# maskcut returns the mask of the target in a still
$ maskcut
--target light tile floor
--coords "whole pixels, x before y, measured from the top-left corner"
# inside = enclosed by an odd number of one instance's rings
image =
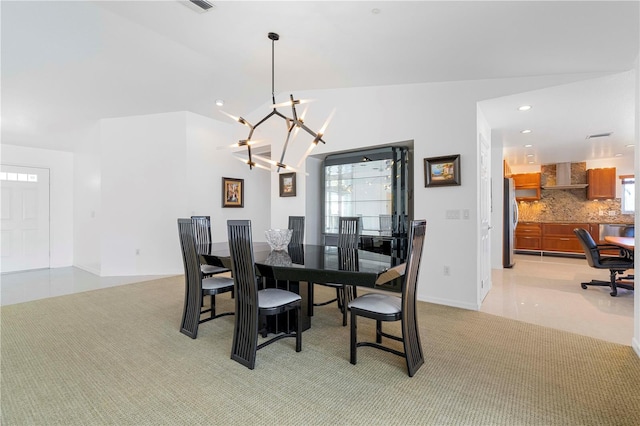
[[[62,268],[42,269],[21,272],[0,274],[0,305],[5,306],[40,299],[59,296],[86,291],[116,286],[160,278],[165,276],[129,276],[101,277],[81,269],[73,267],[66,267]]]
[[[572,332],[630,346],[633,333],[633,319],[634,293],[620,288],[618,297],[611,297],[606,287],[591,287],[586,290],[581,289],[580,282],[595,279],[607,279],[609,271],[598,271],[589,267],[584,259],[516,255],[514,268],[492,271],[492,289],[483,302],[481,312],[492,314],[522,321]],[[0,275],[0,305],[4,306],[28,301],[155,279],[164,276],[101,277],[77,268],[69,267],[4,274]]]
[[[609,274],[608,270],[597,270],[588,266],[585,259],[527,255],[516,255],[513,269],[492,270],[492,289],[484,300],[480,311],[539,325],[555,328],[630,346],[633,335],[634,292],[618,288],[618,297],[610,297],[608,287],[589,287],[584,291],[580,286],[580,282],[587,282],[593,279],[608,280]]]

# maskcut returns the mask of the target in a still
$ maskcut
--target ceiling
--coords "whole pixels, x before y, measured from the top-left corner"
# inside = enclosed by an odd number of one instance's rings
[[[326,1],[215,1],[215,8],[204,13],[179,1],[31,2],[1,1],[2,143],[72,151],[83,126],[104,118],[186,110],[225,121],[214,100],[225,99],[223,110],[239,116],[268,102],[271,95],[271,46],[266,34],[272,31],[281,34],[275,46],[275,93],[302,90],[552,75],[582,75],[581,81],[548,89],[481,102],[481,107],[496,135],[503,141],[506,155],[516,164],[530,160],[525,154],[533,153],[536,162],[574,161],[613,155],[633,143],[635,88],[633,69],[639,51],[640,17],[639,2],[544,2]],[[586,143],[587,134],[613,131],[613,135]],[[534,107],[524,114],[514,108],[526,102]],[[526,127],[534,131],[526,136],[518,133]],[[534,148],[522,147],[533,140]]]

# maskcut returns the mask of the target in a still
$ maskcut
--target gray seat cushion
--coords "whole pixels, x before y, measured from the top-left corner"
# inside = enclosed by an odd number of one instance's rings
[[[402,301],[400,297],[375,293],[369,293],[355,299],[348,304],[348,308],[354,308],[382,314],[393,314],[401,312],[401,305]]]
[[[230,271],[229,270],[225,268],[211,265],[201,265],[201,269],[202,273],[207,274],[216,274],[226,272]]]
[[[213,277],[209,278],[202,279],[202,290],[218,290],[229,287],[230,288],[234,286],[234,281],[232,278],[222,277]]]
[[[288,304],[296,301],[301,299],[300,295],[292,292],[280,289],[272,288],[269,288],[258,291],[258,304],[259,308],[271,308]]]

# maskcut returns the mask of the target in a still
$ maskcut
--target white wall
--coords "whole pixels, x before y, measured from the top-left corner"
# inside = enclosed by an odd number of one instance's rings
[[[3,143],[1,149],[1,159],[2,164],[44,168],[50,170],[50,264],[52,268],[72,266],[74,252],[73,247],[73,224],[74,220],[73,207],[74,198],[72,189],[74,177],[74,157],[72,153],[51,150],[47,150],[16,146]]]
[[[478,237],[476,205],[477,201],[477,102],[483,100],[566,82],[566,76],[555,77],[455,82],[300,92],[293,93],[299,98],[317,99],[311,105],[306,116],[306,124],[317,130],[335,107],[336,113],[325,134],[327,144],[318,146],[313,154],[321,155],[373,146],[379,146],[404,140],[414,140],[414,218],[427,220],[427,236],[418,292],[419,299],[471,309],[479,309],[477,288],[479,279],[476,274]],[[451,154],[461,154],[461,187],[424,188],[423,158]],[[315,205],[306,201],[301,204],[286,198],[275,197],[272,201],[272,224],[277,225],[294,209]],[[471,213],[469,220],[446,220],[444,212],[449,209],[469,209]],[[308,143],[303,134],[296,138],[298,153],[303,152]],[[319,193],[299,193],[298,197],[312,197],[320,209]],[[502,176],[501,164],[492,167],[492,176]],[[449,265],[451,276],[443,276],[444,265]],[[281,146],[273,144],[271,152],[280,153]],[[276,187],[272,182],[272,195]],[[284,140],[280,137],[273,140]]]
[[[212,241],[223,243],[227,241],[226,220],[231,219],[251,219],[255,241],[264,241],[264,231],[270,227],[270,198],[271,172],[250,169],[232,157],[231,150],[227,148],[232,142],[232,125],[187,112],[169,113],[101,120],[100,133],[100,203],[101,209],[99,242],[100,276],[127,275],[183,274],[183,267],[177,235],[176,218],[197,215],[210,215],[212,220]],[[244,208],[222,208],[222,177],[244,179],[245,195]],[[86,170],[96,170],[91,164]]]
[[[225,123],[191,113],[186,113],[187,145],[187,165],[186,169],[188,186],[187,191],[188,196],[185,217],[193,215],[210,215],[212,223],[212,242],[227,242],[227,234],[226,221],[236,219],[251,219],[254,241],[261,242],[265,241],[264,231],[271,228],[270,201],[272,196],[271,189],[273,178],[270,172],[260,169],[250,170],[248,166],[233,158],[232,151],[228,146],[239,140],[232,135],[237,131],[247,128],[237,123]],[[244,208],[222,208],[222,177],[243,179],[245,192]],[[288,227],[286,221],[283,226]]]
[[[74,154],[75,159],[74,166],[74,254],[74,266],[81,268],[97,275],[101,274],[101,263],[100,240],[102,224],[101,219],[101,192],[100,124],[96,123],[92,128],[88,130],[77,144]]]

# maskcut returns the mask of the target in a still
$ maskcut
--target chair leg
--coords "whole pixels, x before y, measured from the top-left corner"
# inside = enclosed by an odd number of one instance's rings
[[[314,283],[312,282],[308,282],[308,308],[307,310],[310,317],[314,315],[314,309],[313,311],[314,304],[313,299],[314,301]]]
[[[356,318],[357,316],[354,311],[351,311],[350,335],[350,363],[356,366],[357,358],[357,353],[356,355],[357,347],[357,337],[356,335],[357,331],[356,324]]]
[[[211,308],[210,313],[210,317],[212,320],[215,316],[215,295],[211,294],[213,295],[210,295],[210,306]]]
[[[300,352],[301,351],[302,339],[302,335],[301,314],[301,307],[299,304],[296,310],[296,314],[297,318],[296,320],[297,324],[296,329],[296,352]]]
[[[379,344],[383,343],[382,342],[382,330],[381,326],[382,322],[379,320],[377,320],[376,323],[376,342]]]
[[[611,290],[610,295],[613,297],[617,296],[617,290],[616,279],[617,271],[611,269],[610,274],[610,284]]]

